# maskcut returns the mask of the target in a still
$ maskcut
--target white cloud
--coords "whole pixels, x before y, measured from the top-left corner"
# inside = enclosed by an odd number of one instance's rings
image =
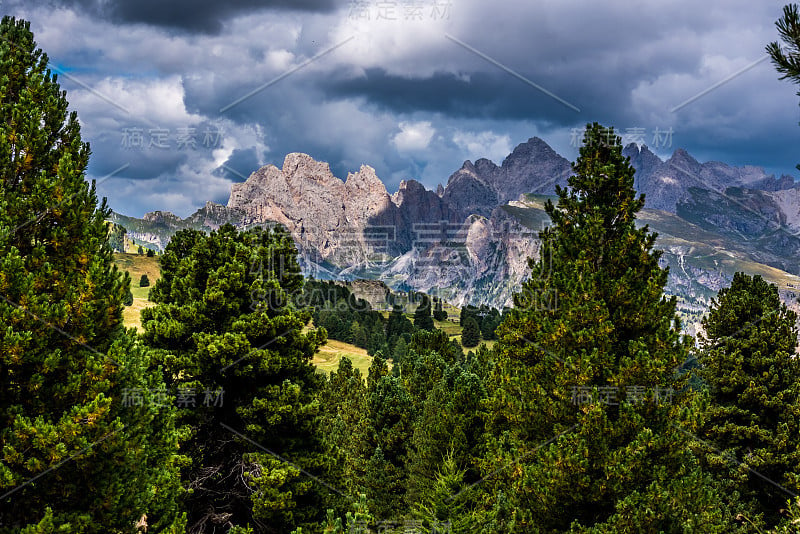
[[[453,136],[453,142],[463,150],[469,159],[488,158],[497,163],[499,163],[512,151],[510,135],[499,135],[491,131],[472,132],[457,130]]]
[[[393,137],[392,141],[398,151],[403,152],[417,151],[426,149],[430,143],[436,131],[430,121],[422,121],[416,122],[404,121],[399,123],[400,132]]]
[[[201,121],[204,117],[187,111],[184,101],[184,90],[181,76],[173,75],[168,77],[149,79],[130,79],[122,77],[106,77],[96,83],[90,84],[83,81],[73,83],[76,77],[66,83],[70,84],[77,83],[81,85],[69,91],[70,106],[77,111],[82,123],[87,123],[86,131],[91,134],[93,130],[91,117],[96,118],[98,122],[112,118],[124,128],[144,124],[154,127],[188,127]]]

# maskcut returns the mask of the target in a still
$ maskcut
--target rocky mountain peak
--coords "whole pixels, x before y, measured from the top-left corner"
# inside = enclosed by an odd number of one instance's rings
[[[421,193],[427,190],[423,184],[413,179],[408,180],[401,180],[400,184],[399,184],[397,193],[404,192],[408,193],[409,192]]]
[[[383,183],[377,175],[374,168],[368,165],[362,165],[357,173],[349,173],[346,179],[345,184],[346,188],[351,191],[365,191],[373,194],[388,195]]]
[[[474,168],[475,172],[480,175],[488,175],[493,173],[497,171],[498,167],[494,162],[485,158],[481,158],[475,161]]]
[[[645,145],[640,146],[635,143],[630,143],[622,150],[622,156],[630,158],[630,163],[636,170],[634,177],[634,186],[639,192],[643,192],[650,180],[651,175],[657,172],[664,167],[664,162]]]
[[[241,227],[273,221],[284,224],[296,241],[304,271],[325,277],[378,276],[420,291],[446,286],[459,299],[502,304],[529,272],[528,259],[539,254],[535,233],[546,219],[539,209],[521,202],[508,207],[506,203],[527,193],[552,194],[556,184],[564,187],[573,167],[540,138],[534,137],[516,147],[500,166],[485,158],[466,162],[433,192],[414,179],[403,180],[391,197],[372,166],[364,165],[343,180],[333,175],[329,165],[300,152],[286,155],[282,168],[267,164],[251,174],[245,182],[233,184],[227,207],[210,202],[184,221],[169,212],[156,211],[126,223],[131,236],[163,247],[175,232],[185,227],[210,231],[229,221]],[[790,176],[775,177],[754,166],[733,167],[720,162],[700,162],[680,148],[665,163],[645,145],[630,144],[622,150],[636,170],[634,187],[646,196],[645,222],[667,221],[665,228],[680,232],[681,224],[694,223],[716,241],[735,233],[737,245],[742,232],[759,236],[769,229],[768,221],[779,220],[794,231],[800,229],[800,185]],[[782,268],[788,254],[796,259],[800,242],[771,239],[757,241],[756,253]],[[665,256],[680,262],[674,272],[693,273],[678,248],[685,245],[672,243]],[[379,286],[373,291],[380,301],[383,290]],[[674,216],[660,212],[653,216],[652,208],[671,212]],[[459,244],[455,259],[451,240]],[[725,197],[736,194],[737,203]],[[666,233],[666,239],[682,237]],[[731,194],[728,187],[740,188]],[[700,235],[693,230],[687,236]]]
[[[451,183],[449,182],[455,178],[458,174],[463,173],[467,173],[475,175],[477,172],[475,165],[469,160],[465,160],[460,169],[451,175],[448,180],[448,185]]]
[[[527,142],[521,143],[515,147],[511,154],[504,159],[502,166],[505,167],[516,164],[528,162],[535,159],[560,157],[545,141],[538,137],[531,137]]]
[[[767,191],[781,191],[791,189],[796,189],[800,188],[800,183],[795,181],[794,177],[784,174],[777,178],[773,175],[768,176],[759,182],[753,184],[753,187]]]
[[[394,205],[398,207],[400,216],[406,226],[413,227],[414,222],[436,222],[452,219],[452,211],[447,203],[436,193],[427,189],[417,180],[410,179],[401,181],[397,192],[391,197]]]
[[[635,143],[630,143],[623,148],[622,153],[623,157],[630,157],[632,162],[635,160],[640,161],[646,161],[654,163],[656,162],[663,163],[661,159],[648,148],[646,144],[638,145]]]
[[[693,173],[699,173],[701,169],[701,164],[684,149],[679,147],[667,161],[667,164],[678,168],[684,171],[689,171]]]
[[[333,175],[327,162],[317,161],[307,154],[303,153],[291,153],[286,155],[282,169],[283,176],[291,183],[300,180],[312,179],[321,183],[332,183],[335,181],[342,182]]]

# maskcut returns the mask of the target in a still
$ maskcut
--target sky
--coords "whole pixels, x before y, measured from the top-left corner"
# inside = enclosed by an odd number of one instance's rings
[[[392,194],[402,179],[416,179],[433,190],[469,159],[489,158],[499,164],[517,144],[537,135],[572,162],[577,155],[580,131],[589,121],[615,127],[625,142],[644,144],[663,158],[683,147],[699,160],[761,166],[769,173],[799,177],[800,115],[798,87],[779,77],[763,49],[778,37],[775,25],[785,2],[741,0],[607,1],[546,0],[493,2],[475,0],[0,0],[0,12],[27,20],[78,117],[92,153],[87,175],[116,212],[137,217],[156,209],[186,217],[209,200],[226,204],[232,186],[266,163],[281,166],[287,153],[302,152],[329,163],[335,175],[343,179],[366,163],[374,168]]]

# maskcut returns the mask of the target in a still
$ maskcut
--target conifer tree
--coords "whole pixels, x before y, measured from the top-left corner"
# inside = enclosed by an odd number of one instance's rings
[[[426,295],[422,293],[420,302],[414,313],[414,321],[413,323],[416,328],[424,330],[432,330],[435,328],[431,314],[431,303],[430,298]]]
[[[427,532],[448,532],[454,534],[464,534],[477,532],[480,525],[472,514],[472,503],[461,497],[470,490],[470,485],[465,480],[465,470],[460,468],[452,452],[448,452],[437,466],[437,470],[429,489],[413,503],[412,508],[415,516],[421,519]]]
[[[443,321],[447,320],[448,316],[447,312],[443,308],[442,299],[437,297],[435,304],[433,314],[434,319],[438,321]]]
[[[401,368],[403,367],[406,357],[408,353],[408,345],[404,336],[400,336],[397,341],[393,350],[392,360],[393,362],[393,366]]]
[[[239,231],[227,224],[209,235],[193,230],[177,232],[161,257],[162,275],[151,290],[151,298],[157,305],[141,312],[145,341],[161,351],[166,381],[172,389],[197,395],[195,406],[181,411],[181,422],[189,435],[182,446],[192,463],[183,476],[190,493],[185,500],[191,532],[205,532],[215,528],[252,527],[261,532],[283,532],[320,522],[329,490],[307,475],[320,476],[326,469],[318,423],[318,395],[323,382],[310,361],[317,348],[325,341],[324,330],[301,331],[311,318],[309,310],[295,308],[291,300],[303,287],[293,239],[283,227]]]
[[[371,396],[374,392],[380,379],[389,375],[389,369],[386,361],[383,357],[382,353],[379,353],[374,356],[372,361],[368,370],[367,383],[367,395]]]
[[[760,277],[736,272],[730,287],[720,291],[703,323],[705,334],[701,339],[702,349],[698,358],[702,366],[700,374],[708,389],[708,400],[701,437],[709,444],[697,443],[696,448],[710,469],[724,479],[727,492],[740,492],[743,498],[752,504],[750,520],[755,522],[762,515],[767,526],[775,526],[780,518],[780,510],[786,507],[786,500],[800,491],[800,363],[797,355],[797,315],[781,302],[777,288]]]
[[[468,304],[461,308],[459,319],[462,326],[466,322],[467,317],[472,317],[479,322],[478,311],[479,313],[479,308],[472,305]]]
[[[494,308],[490,308],[486,306],[482,306],[483,317],[482,316],[479,324],[482,338],[485,340],[491,340],[496,339],[496,330],[499,325],[501,320],[499,311]]]
[[[387,342],[390,347],[394,347],[398,337],[405,333],[412,333],[414,330],[414,326],[411,322],[405,315],[402,306],[398,305],[394,305],[387,321],[385,333]]]
[[[496,505],[506,498],[513,504],[515,530],[525,532],[587,529],[592,532],[668,532],[696,528],[709,532],[729,531],[732,516],[722,509],[709,479],[687,448],[686,422],[677,416],[685,409],[681,383],[674,370],[686,360],[692,340],[681,337],[674,299],[663,297],[668,272],[658,266],[660,252],[653,249],[656,236],[646,226],[636,229],[635,216],[645,202],[633,189],[634,173],[613,130],[596,124],[588,125],[568,189],[557,188],[558,204],[545,204],[553,225],[541,233],[542,245],[539,261],[531,262],[532,275],[514,299],[515,308],[509,311],[500,327],[497,359],[490,386],[493,396],[489,403],[492,452],[483,470],[497,475],[489,484]]]
[[[411,396],[414,418],[418,417],[422,410],[423,403],[445,374],[449,368],[454,367],[463,360],[463,352],[456,342],[451,342],[447,334],[438,329],[431,332],[425,331],[419,331],[414,334],[408,344],[407,354],[402,363],[402,376],[405,387]]]
[[[481,335],[479,325],[476,319],[471,316],[467,316],[463,325],[461,339],[463,347],[475,347],[480,343]]]
[[[471,484],[480,478],[478,463],[484,438],[484,425],[481,415],[481,404],[486,395],[484,385],[478,376],[460,366],[448,368],[426,397],[415,423],[409,462],[409,476],[407,501],[412,506],[416,503],[423,503],[433,499],[439,471],[445,460],[453,461],[461,473],[460,478],[464,485]],[[464,506],[462,501],[452,503],[456,507]]]
[[[150,532],[181,531],[175,501],[178,486],[175,451],[174,409],[158,405],[153,392],[164,389],[159,373],[151,371],[150,355],[122,326],[122,311],[131,280],[115,269],[106,220],[110,213],[104,201],[98,206],[95,187],[83,179],[91,150],[82,140],[76,112],[68,113],[68,102],[48,64],[47,56],[37,47],[28,22],[5,16],[0,23],[0,275],[0,513],[0,532],[55,532],[88,533],[131,532],[144,515]]]
[[[322,416],[320,431],[325,437],[326,453],[331,459],[333,465],[338,467],[329,479],[330,484],[338,488],[345,493],[345,498],[339,501],[337,508],[348,509],[351,498],[359,493],[358,481],[365,479],[364,469],[365,453],[361,446],[366,442],[367,422],[368,413],[366,384],[359,370],[354,368],[350,359],[345,357],[340,362],[338,370],[331,373],[321,396]]]
[[[797,4],[789,4],[783,7],[783,16],[775,24],[784,46],[776,40],[767,45],[766,50],[776,69],[781,75],[779,79],[788,79],[795,83],[800,85],[800,12]],[[800,164],[796,167],[800,170]],[[797,95],[800,96],[800,90]]]
[[[395,519],[406,511],[405,501],[408,451],[413,422],[412,407],[410,395],[399,379],[393,376],[383,376],[374,383],[374,387],[369,396],[368,405],[369,413],[367,443],[368,460],[363,486],[366,491],[370,511],[382,519]]]

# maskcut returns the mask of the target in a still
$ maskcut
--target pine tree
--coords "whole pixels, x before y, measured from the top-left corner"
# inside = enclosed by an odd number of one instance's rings
[[[386,344],[386,340],[385,327],[383,322],[377,322],[371,327],[366,348],[369,355],[375,356],[378,351],[381,351]]]
[[[780,518],[779,512],[793,493],[800,493],[800,386],[800,361],[797,357],[797,315],[780,301],[777,288],[760,277],[736,273],[730,287],[720,291],[703,323],[705,333],[699,358],[702,367],[700,374],[708,388],[708,404],[701,436],[708,444],[697,443],[698,452],[713,471],[723,478],[729,492],[737,491],[752,504],[753,515],[748,519],[756,521],[755,515],[763,515],[767,526],[775,526]]]
[[[481,332],[477,320],[471,316],[467,316],[463,325],[461,337],[461,342],[464,347],[475,347],[480,343],[481,337]]]
[[[411,397],[399,379],[393,376],[381,376],[374,384],[368,400],[368,415],[367,453],[372,452],[368,459],[365,477],[362,483],[367,495],[370,510],[378,517],[384,519],[395,519],[407,511],[404,500],[406,488],[408,448],[411,435],[413,421]]]
[[[367,393],[364,379],[359,370],[354,368],[349,358],[343,357],[337,371],[331,372],[320,399],[322,409],[320,431],[325,440],[326,454],[335,468],[326,480],[345,494],[334,504],[340,512],[349,508],[353,499],[359,492],[359,482],[365,478],[365,470],[366,454],[361,446],[366,442],[367,422]]]
[[[367,392],[368,396],[371,396],[375,390],[380,379],[389,375],[389,369],[386,361],[383,357],[382,353],[379,353],[374,356],[369,369],[368,368],[367,385]]]
[[[778,72],[782,75],[779,79],[789,79],[795,83],[800,84],[800,15],[797,4],[790,4],[783,7],[783,16],[776,23],[779,34],[786,48],[783,48],[779,42],[775,41],[766,46],[766,50]],[[800,170],[800,164],[796,167]],[[797,95],[800,96],[800,90]]]
[[[494,308],[490,308],[487,306],[482,306],[481,311],[482,315],[479,324],[482,338],[486,340],[492,340],[497,338],[496,334],[496,330],[500,323],[500,314],[498,310]]]
[[[443,306],[441,298],[437,298],[435,304],[433,314],[434,319],[438,321],[443,321],[447,320],[448,316],[447,312],[443,308]]]
[[[433,498],[432,494],[437,483],[437,475],[442,463],[447,459],[454,461],[462,472],[461,479],[465,486],[480,479],[478,462],[484,437],[484,425],[481,415],[481,404],[486,396],[485,386],[477,375],[459,366],[449,367],[428,393],[415,424],[409,463],[409,477],[407,501],[411,505],[426,502]],[[465,502],[460,501],[451,503],[455,506],[463,506]]]
[[[163,532],[177,519],[175,499],[178,490],[175,448],[174,409],[156,404],[153,392],[164,389],[159,373],[150,370],[150,356],[122,326],[122,307],[129,291],[130,279],[114,267],[106,220],[110,213],[104,201],[98,206],[94,185],[83,181],[91,150],[82,140],[76,113],[68,113],[68,102],[48,64],[47,56],[36,47],[29,23],[5,16],[0,23],[0,258],[0,508],[0,532],[60,532],[83,533],[130,532],[145,513],[150,531]]]
[[[400,336],[397,341],[393,350],[393,354],[392,358],[393,366],[400,368],[404,366],[405,359],[408,353],[408,345],[404,336]]]
[[[414,515],[422,520],[429,532],[449,532],[455,534],[462,534],[473,533],[480,524],[475,521],[472,513],[472,504],[463,497],[469,494],[470,486],[465,480],[465,470],[460,468],[451,451],[444,455],[437,469],[430,488],[413,505]]]
[[[325,341],[324,331],[301,331],[311,318],[309,310],[295,308],[291,299],[303,289],[294,241],[283,227],[238,231],[229,224],[208,235],[192,230],[177,232],[161,257],[162,276],[150,291],[155,306],[142,311],[145,341],[162,352],[165,379],[172,389],[198,394],[195,408],[181,410],[181,422],[189,434],[182,447],[193,463],[183,478],[193,492],[185,498],[191,533],[230,526],[252,526],[263,532],[287,532],[296,527],[312,525],[321,520],[328,489],[305,473],[322,474],[327,469],[318,427],[318,395],[323,382],[310,361],[317,347]]]
[[[686,360],[692,340],[682,337],[673,299],[662,296],[668,273],[657,264],[661,253],[652,249],[656,237],[646,226],[636,229],[635,216],[645,202],[633,189],[634,171],[621,152],[620,138],[596,123],[587,126],[568,189],[557,188],[558,204],[545,204],[553,225],[540,234],[542,242],[540,261],[531,262],[532,276],[514,298],[515,308],[508,313],[498,331],[498,351],[491,382],[490,414],[491,450],[483,469],[497,476],[490,484],[491,494],[513,502],[515,530],[522,532],[588,529],[592,532],[682,531],[702,528],[707,532],[729,531],[732,520],[720,506],[710,480],[687,449],[686,421],[677,416],[686,409],[682,384],[676,377],[676,368]]]
[[[432,330],[435,328],[433,320],[431,316],[431,303],[430,298],[426,295],[422,293],[420,302],[414,313],[414,321],[413,323],[416,328],[426,330]]]
[[[472,317],[479,322],[478,312],[479,308],[475,306],[468,304],[461,308],[459,319],[460,319],[460,324],[463,325],[468,317]]]
[[[410,320],[406,317],[402,307],[399,305],[394,305],[386,324],[386,340],[389,346],[393,348],[399,336],[405,333],[413,333],[414,327]]]
[[[139,282],[139,286],[142,287],[148,287],[150,284],[147,274],[142,274],[142,275]]]

